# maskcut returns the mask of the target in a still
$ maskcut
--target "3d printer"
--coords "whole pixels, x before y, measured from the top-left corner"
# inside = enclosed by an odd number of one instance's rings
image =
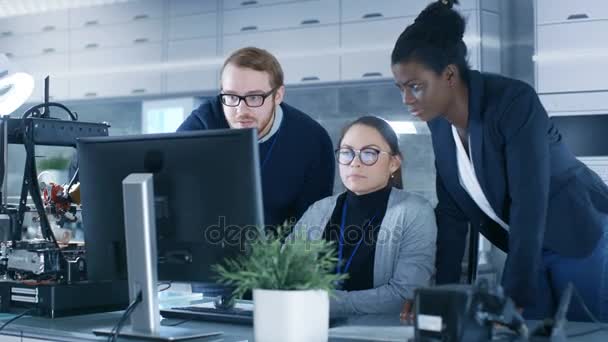
[[[107,136],[109,125],[104,123],[79,122],[77,115],[62,104],[49,101],[49,77],[45,81],[45,93],[44,102],[30,108],[19,118],[11,118],[7,116],[22,104],[11,100],[11,109],[2,111],[0,121],[0,153],[3,157],[0,167],[0,179],[2,183],[0,202],[0,311],[7,311],[15,307],[37,308],[36,314],[52,317],[73,314],[122,308],[129,302],[125,284],[93,283],[86,281],[86,255],[84,245],[77,243],[66,243],[58,241],[51,227],[51,220],[60,225],[75,219],[74,202],[79,203],[74,176],[67,185],[47,184],[41,190],[36,167],[36,146],[49,146],[76,147],[76,140],[82,137]],[[27,153],[19,203],[7,203],[8,144],[23,145]],[[39,226],[43,238],[35,240],[26,239],[24,221],[27,214],[34,218],[33,222]],[[5,78],[0,78],[0,99],[14,100],[16,84],[5,84]],[[69,121],[51,117],[51,109],[58,109],[69,117]],[[29,93],[19,101],[26,102]],[[28,204],[28,194],[33,204]],[[27,86],[33,88],[33,83]]]

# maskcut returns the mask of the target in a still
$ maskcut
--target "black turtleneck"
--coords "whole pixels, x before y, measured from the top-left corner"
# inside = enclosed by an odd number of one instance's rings
[[[344,205],[347,205],[344,229],[344,241],[342,259],[342,273],[349,273],[349,278],[343,283],[342,290],[351,291],[373,289],[373,276],[376,242],[381,223],[385,215],[388,199],[392,188],[390,185],[384,188],[365,195],[358,195],[349,191],[339,196],[331,218],[324,232],[324,238],[328,241],[334,241],[338,252],[340,232]],[[364,238],[353,257],[349,268],[344,272],[347,263],[361,238]]]

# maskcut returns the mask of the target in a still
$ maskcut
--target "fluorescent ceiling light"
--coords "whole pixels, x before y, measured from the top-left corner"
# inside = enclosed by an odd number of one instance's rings
[[[388,121],[388,122],[398,135],[399,134],[417,134],[417,131],[415,126],[413,122],[409,121]]]

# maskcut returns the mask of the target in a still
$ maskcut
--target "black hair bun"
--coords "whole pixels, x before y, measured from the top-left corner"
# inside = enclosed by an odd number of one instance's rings
[[[458,4],[459,0],[440,0],[428,5],[418,16],[415,21],[413,26],[417,27],[415,30],[419,39],[424,40],[432,44],[437,44],[443,46],[456,44],[463,39],[466,25],[464,18],[456,11],[452,8],[454,4]]]

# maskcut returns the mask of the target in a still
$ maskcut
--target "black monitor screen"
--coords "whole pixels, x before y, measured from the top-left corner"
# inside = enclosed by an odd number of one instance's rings
[[[214,130],[197,132],[80,139],[78,144],[83,215],[88,274],[89,280],[108,280],[127,279],[122,187],[122,180],[132,173],[152,173],[154,177],[154,188],[158,257],[158,276],[162,280],[198,282],[209,283],[214,279],[210,266],[221,262],[224,258],[242,253],[246,244],[263,225],[263,214],[257,138],[254,130]]]
[[[574,154],[579,157],[583,156],[587,157],[598,156],[608,156],[608,138],[606,138],[608,131],[608,115],[577,115],[575,116],[553,116],[551,118],[562,135],[565,143]]]

